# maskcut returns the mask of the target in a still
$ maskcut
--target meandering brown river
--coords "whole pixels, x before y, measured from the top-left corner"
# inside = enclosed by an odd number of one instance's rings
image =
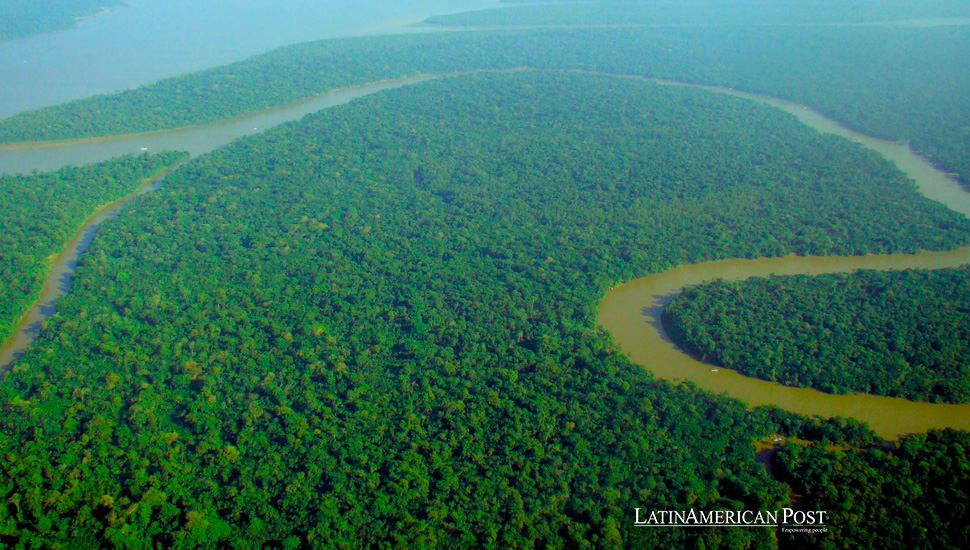
[[[695,360],[670,343],[659,322],[661,308],[684,287],[717,278],[736,280],[772,274],[816,274],[868,269],[940,268],[970,263],[970,248],[946,252],[856,257],[791,257],[753,260],[729,260],[682,266],[626,283],[610,291],[599,306],[599,323],[613,334],[620,347],[633,359],[660,377],[672,380],[689,380],[706,389],[743,400],[751,406],[773,404],[798,413],[849,416],[868,422],[880,436],[889,439],[901,434],[945,427],[970,429],[970,405],[916,403],[903,399],[856,394],[835,396],[804,388],[793,388],[748,377]],[[425,80],[430,76],[377,83],[333,92],[263,112],[215,124],[133,136],[0,148],[0,172],[25,172],[73,163],[91,162],[147,147],[153,150],[168,148],[187,149],[194,155],[208,152],[234,139],[364,95]],[[717,87],[695,86],[771,104],[797,116],[804,123],[820,131],[834,133],[859,142],[885,156],[916,181],[922,194],[970,217],[970,193],[901,144],[887,142],[852,132],[803,106],[762,96]],[[28,313],[17,332],[0,347],[0,373],[28,348],[44,320],[54,312],[54,301],[69,290],[78,255],[87,247],[101,222],[112,215],[127,201],[123,200],[102,208],[89,220],[54,263],[43,297]],[[686,85],[681,83],[652,80],[661,85]]]
[[[671,342],[660,324],[661,309],[685,287],[718,278],[737,280],[773,274],[818,274],[870,269],[942,268],[970,264],[970,247],[953,251],[889,255],[767,258],[751,260],[735,259],[680,266],[618,286],[609,292],[599,306],[599,323],[612,334],[622,350],[635,362],[645,366],[658,377],[673,381],[688,380],[708,390],[740,399],[752,406],[772,404],[797,413],[852,417],[867,422],[883,438],[894,439],[897,435],[946,427],[970,430],[970,405],[934,404],[863,394],[833,395],[806,388],[795,388],[742,375],[734,371],[699,361],[686,354]],[[848,130],[801,105],[728,89],[705,87],[709,89],[771,104],[796,115],[802,122],[822,132],[836,134],[859,142],[885,156],[916,181],[924,195],[970,217],[970,195],[956,182],[902,145],[875,139]]]

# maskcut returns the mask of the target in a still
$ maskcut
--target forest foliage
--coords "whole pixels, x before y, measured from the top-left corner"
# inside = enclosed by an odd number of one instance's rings
[[[758,378],[835,393],[858,392],[923,400],[962,403],[970,401],[970,268],[961,269],[886,271],[865,270],[849,274],[778,276],[735,282],[719,280],[686,289],[664,309],[663,322],[669,334],[680,345],[708,361]]]
[[[923,548],[956,550],[970,547],[970,526],[967,522],[970,503],[970,434],[948,429],[904,437],[892,450],[868,449],[829,450],[819,445],[802,446],[787,445],[775,455],[774,462],[778,477],[791,484],[793,491],[801,495],[804,510],[828,510],[827,533],[780,536],[779,542],[786,548],[827,549],[846,548],[845,541],[851,541],[852,548],[877,550]]]
[[[74,546],[289,548],[736,547],[771,548],[775,541],[766,530],[639,530],[632,527],[632,508],[775,509],[787,503],[787,490],[754,461],[751,440],[779,431],[775,415],[683,385],[672,386],[629,362],[595,326],[595,306],[609,285],[672,265],[725,257],[946,248],[967,242],[968,221],[920,196],[891,163],[848,141],[818,134],[778,110],[728,96],[605,76],[522,71],[442,79],[371,96],[235,143],[186,165],[104,227],[78,269],[75,288],[1,387],[0,448],[0,541],[10,546]],[[867,430],[836,423],[824,433],[863,438]]]
[[[165,152],[157,154],[131,155],[96,164],[79,167],[66,167],[57,171],[24,175],[0,175],[0,341],[4,340],[17,324],[21,316],[41,291],[49,269],[51,257],[60,251],[77,232],[87,217],[103,204],[116,200],[134,191],[146,181],[186,157],[182,153]]]
[[[45,0],[41,2],[34,0],[0,0],[0,41],[71,28],[75,26],[80,18],[94,15],[106,8],[117,8],[127,4],[127,0]]]

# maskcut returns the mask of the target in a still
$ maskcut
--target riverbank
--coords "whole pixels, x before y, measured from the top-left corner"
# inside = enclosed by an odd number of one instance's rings
[[[138,196],[156,189],[164,178],[190,159],[183,159],[161,170],[152,176],[144,179],[142,184],[134,191],[120,198],[101,205],[87,217],[71,239],[66,242],[60,251],[50,257],[45,284],[25,311],[15,329],[0,345],[0,379],[25,352],[30,346],[42,327],[44,321],[56,312],[55,302],[70,291],[72,279],[81,253],[89,247],[101,224],[115,215],[129,202]]]
[[[850,417],[865,421],[884,439],[895,439],[898,435],[948,427],[970,431],[970,405],[920,403],[902,399],[861,394],[833,395],[806,388],[795,388],[744,376],[725,368],[698,361],[673,344],[660,323],[662,308],[684,288],[717,278],[736,280],[773,274],[819,274],[871,269],[945,268],[970,263],[970,247],[951,251],[887,255],[765,258],[752,260],[734,259],[680,266],[617,286],[606,295],[599,306],[599,323],[613,335],[619,346],[633,361],[645,366],[658,377],[677,382],[689,381],[707,390],[740,399],[750,406],[774,405],[799,414]],[[856,133],[803,106],[769,97],[709,86],[699,86],[706,89],[768,103],[795,115],[805,124],[821,132],[840,135],[876,151],[892,161],[914,181],[922,194],[970,218],[970,195],[954,180],[911,151],[905,143],[893,143]],[[688,85],[666,81],[654,81],[666,85]]]
[[[69,164],[79,165],[92,163],[143,150],[156,151],[177,149],[187,151],[193,156],[198,156],[219,148],[237,138],[254,134],[325,108],[336,106],[373,93],[422,82],[438,76],[430,74],[398,79],[378,81],[362,85],[337,89],[281,106],[209,124],[189,126],[176,129],[111,136],[40,142],[22,142],[0,145],[0,174],[29,173],[34,170],[53,170]]]

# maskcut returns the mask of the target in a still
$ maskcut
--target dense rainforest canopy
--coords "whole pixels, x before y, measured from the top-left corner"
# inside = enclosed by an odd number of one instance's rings
[[[0,0],[0,40],[4,40],[70,28],[77,24],[78,19],[96,14],[105,9],[127,5],[127,0]]]
[[[936,401],[970,402],[970,268],[938,270],[873,271],[815,276],[776,276],[739,282],[716,281],[687,289],[664,308],[664,327],[675,341],[704,359],[763,379],[839,393],[852,391]]]
[[[0,341],[4,340],[16,325],[21,315],[41,290],[48,271],[50,257],[60,251],[68,240],[75,235],[86,218],[100,205],[120,198],[134,191],[145,182],[184,158],[185,154],[166,152],[153,155],[133,155],[82,167],[69,167],[53,172],[14,176],[0,175],[0,297]]]
[[[596,547],[774,547],[772,531],[732,529],[634,529],[632,508],[773,509],[789,504],[788,491],[753,460],[752,438],[810,426],[682,385],[662,383],[623,357],[594,325],[595,306],[605,289],[618,281],[680,263],[725,257],[949,248],[967,242],[968,221],[925,198],[886,160],[840,138],[819,135],[778,110],[728,96],[605,76],[524,71],[444,79],[383,93],[232,144],[180,168],[160,191],[142,197],[103,228],[79,268],[75,286],[32,348],[1,385],[0,470],[0,540],[11,546],[133,547],[336,548]],[[871,441],[857,426],[819,422],[814,429],[854,440]]]

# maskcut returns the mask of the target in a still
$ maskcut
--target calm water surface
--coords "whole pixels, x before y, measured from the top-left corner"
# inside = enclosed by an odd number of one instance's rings
[[[90,246],[101,224],[106,220],[115,216],[125,204],[136,196],[153,191],[161,185],[164,175],[156,179],[148,181],[132,194],[102,206],[88,217],[80,231],[67,243],[62,251],[54,257],[47,280],[39,298],[22,318],[17,328],[0,346],[0,379],[16,360],[24,355],[43,327],[43,323],[56,312],[55,302],[70,291],[80,254]]]
[[[243,59],[287,44],[359,34],[393,32],[400,24],[418,21],[432,15],[499,7],[499,0],[194,0],[131,0],[129,7],[86,20],[74,29],[8,41],[0,42],[0,119],[22,111],[98,94],[119,91],[181,74]]]
[[[345,103],[362,96],[423,81],[433,77],[415,77],[343,89],[251,115],[213,124],[132,136],[121,136],[97,140],[70,142],[50,146],[0,149],[0,173],[14,164],[27,171],[41,168],[45,163],[59,166],[68,162],[80,164],[101,160],[137,150],[148,144],[153,149],[179,149],[188,151],[194,156],[213,150],[238,137],[258,132],[315,111]],[[135,196],[155,190],[161,184],[161,180],[148,183],[132,195],[103,206],[88,219],[78,233],[53,260],[50,274],[39,299],[27,312],[12,335],[0,345],[0,377],[28,350],[42,327],[43,321],[55,313],[55,302],[69,292],[79,256],[88,248],[102,223],[113,216]]]
[[[753,405],[774,404],[802,414],[843,415],[867,421],[881,437],[890,438],[900,434],[948,426],[970,430],[970,405],[953,405],[917,403],[902,399],[863,395],[831,395],[808,389],[792,388],[743,376],[722,367],[718,370],[683,353],[667,339],[658,320],[662,307],[685,286],[717,278],[740,279],[771,274],[814,274],[850,271],[861,268],[879,269],[932,268],[955,266],[970,262],[970,248],[956,251],[910,255],[851,257],[794,257],[752,260],[730,260],[683,266],[627,283],[609,292],[599,307],[599,322],[614,335],[621,348],[660,377],[675,380],[690,380],[711,391],[723,392]],[[0,147],[0,172],[20,172],[57,167],[69,163],[81,164],[139,150],[183,149],[197,156],[220,146],[231,140],[367,94],[420,81],[427,78],[411,78],[340,90],[277,108],[215,124],[130,136],[64,143],[42,147]],[[801,105],[728,89],[705,87],[711,90],[768,103],[792,113],[810,127],[854,140],[883,154],[916,181],[922,193],[970,217],[970,193],[901,144],[882,141],[849,131]],[[44,320],[54,312],[54,301],[68,291],[78,254],[85,249],[102,220],[116,213],[120,203],[99,213],[57,259],[44,295],[0,353],[0,371],[29,346]],[[683,85],[676,82],[653,81],[665,85]]]

